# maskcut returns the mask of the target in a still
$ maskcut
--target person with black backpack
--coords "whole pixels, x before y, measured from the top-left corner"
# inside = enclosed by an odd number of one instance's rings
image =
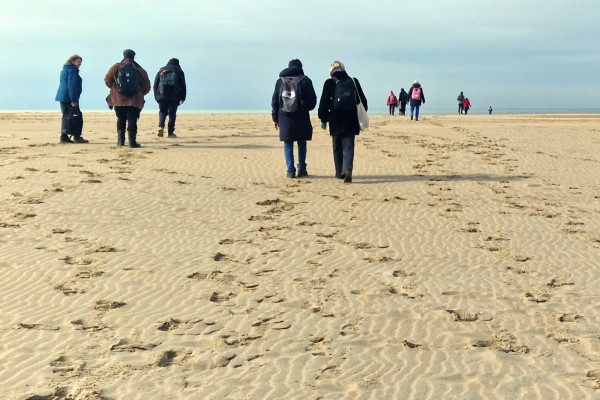
[[[318,116],[322,123],[322,127],[324,130],[329,122],[329,131],[332,138],[333,155],[335,170],[335,176],[347,183],[352,182],[352,174],[354,162],[354,156],[355,136],[359,134],[361,130],[357,111],[357,106],[361,101],[366,111],[369,106],[358,79],[352,78],[347,74],[344,64],[339,61],[334,61],[330,67],[330,78],[324,82],[322,94],[318,110]]]
[[[150,91],[151,87],[147,72],[134,60],[136,54],[133,50],[127,49],[123,51],[123,60],[113,65],[108,71],[104,79],[106,86],[110,88],[109,98],[107,100],[114,108],[117,119],[118,146],[124,146],[125,140],[125,132],[127,129],[129,144],[131,148],[141,147],[136,139],[137,133],[137,121],[144,106],[145,101],[144,96]]]
[[[313,128],[310,119],[309,111],[315,108],[317,99],[312,82],[304,73],[301,61],[296,58],[288,62],[288,67],[279,74],[272,97],[272,118],[275,129],[279,130],[280,141],[284,142],[284,153],[287,169],[287,178],[296,178],[296,167],[294,163],[294,142],[297,142],[298,152],[297,177],[308,177],[306,160],[307,150],[307,141],[312,139]]]
[[[166,119],[169,118],[168,127],[168,138],[176,138],[175,131],[176,114],[179,105],[183,104],[186,98],[187,91],[184,71],[181,69],[178,58],[173,58],[168,61],[167,65],[161,68],[156,75],[153,86],[154,97],[159,106],[158,136],[163,138]]]

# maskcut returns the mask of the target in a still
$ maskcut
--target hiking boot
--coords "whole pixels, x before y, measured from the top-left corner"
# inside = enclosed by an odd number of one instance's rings
[[[168,136],[168,138],[177,138],[177,135],[173,133],[169,133]]]
[[[305,169],[302,169],[298,170],[297,178],[298,177],[307,177],[308,175],[307,170]]]
[[[349,171],[345,173],[344,179],[344,183],[351,183],[352,181],[352,173],[353,172]]]
[[[159,137],[163,137],[164,135],[164,128],[160,127],[159,127],[157,135]]]
[[[294,172],[287,172],[287,178],[295,178],[296,176],[295,170]]]
[[[89,140],[87,140],[83,138],[80,136],[76,137],[74,137],[73,142],[76,143],[89,143]]]
[[[60,143],[74,143],[69,137],[68,135],[61,135],[60,139]]]

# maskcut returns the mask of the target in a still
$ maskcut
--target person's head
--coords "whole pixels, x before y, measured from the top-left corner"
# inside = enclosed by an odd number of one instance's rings
[[[176,58],[171,58],[168,62],[168,64],[179,65],[179,60]]]
[[[393,95],[394,95],[393,89],[391,92],[390,90],[390,94]]]
[[[344,71],[345,71],[345,67],[343,63],[339,61],[335,60],[337,61],[333,61],[330,66],[330,76],[334,74],[335,72]]]
[[[302,62],[298,59],[293,59],[288,62],[288,66],[289,68],[293,67],[302,68]]]
[[[71,56],[70,56],[65,63],[65,65],[72,64],[79,68],[82,62],[82,57],[76,54],[75,54]]]
[[[413,84],[411,85],[414,86],[419,86],[420,84],[418,80],[414,80]]]
[[[130,49],[127,49],[123,51],[123,58],[128,59],[133,61],[135,59],[135,55],[136,55],[135,51],[134,51]]]

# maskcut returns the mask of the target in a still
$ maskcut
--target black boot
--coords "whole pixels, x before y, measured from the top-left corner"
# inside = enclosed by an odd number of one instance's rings
[[[129,147],[132,148],[138,148],[142,146],[138,143],[136,141],[137,132],[134,132],[128,131]]]
[[[60,143],[74,143],[69,137],[68,135],[63,133],[60,138]]]
[[[118,146],[124,146],[125,144],[125,130],[118,130]]]

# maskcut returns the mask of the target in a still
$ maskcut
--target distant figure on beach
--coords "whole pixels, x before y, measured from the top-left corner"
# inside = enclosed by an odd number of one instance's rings
[[[488,114],[491,115],[493,111],[493,109],[491,105],[490,105],[488,109]]]
[[[421,104],[425,104],[425,98],[421,84],[416,79],[411,86],[409,90],[408,94],[410,101],[410,117],[412,121],[414,116],[415,121],[419,121],[419,112]]]
[[[110,88],[108,103],[113,106],[117,117],[118,146],[124,146],[125,138],[125,131],[127,130],[129,143],[129,147],[134,148],[141,147],[136,139],[137,133],[137,121],[143,108],[145,102],[144,97],[150,91],[151,87],[147,72],[134,60],[136,54],[133,50],[127,49],[123,51],[123,60],[111,66],[104,78],[105,85]]]
[[[399,109],[399,114],[403,115],[404,116],[406,112],[406,105],[409,100],[408,94],[403,87],[401,90],[398,97],[399,97],[400,108]]]
[[[330,77],[324,83],[318,110],[318,116],[322,123],[323,130],[329,122],[329,131],[332,138],[333,155],[335,171],[335,176],[347,183],[352,182],[352,175],[354,158],[355,136],[360,134],[360,128],[357,111],[357,105],[359,101],[363,103],[365,109],[368,110],[367,100],[362,90],[360,83],[357,78],[352,78],[347,74],[344,64],[339,61],[333,61],[329,70]]]
[[[161,68],[156,75],[153,86],[154,97],[159,106],[158,136],[163,138],[166,120],[168,115],[168,138],[174,138],[178,137],[174,134],[175,129],[176,117],[178,107],[185,102],[187,90],[184,73],[177,58],[173,58],[168,61],[167,65]]]
[[[457,98],[458,106],[458,113],[462,115],[464,109],[463,104],[465,97],[462,91],[461,91]]]
[[[389,114],[394,117],[396,107],[398,106],[398,99],[392,90],[391,92],[390,90],[390,94],[387,99],[387,104],[389,107]]]
[[[315,108],[317,100],[312,81],[304,73],[301,61],[296,58],[288,62],[288,68],[281,71],[273,92],[271,104],[272,110],[272,118],[275,128],[279,130],[279,137],[283,144],[288,178],[295,178],[298,171],[297,177],[308,177],[306,160],[307,152],[307,142],[312,139],[313,128],[310,119],[309,111]],[[298,152],[298,158],[297,171],[294,163],[294,142],[297,142]]]
[[[55,99],[60,105],[62,114],[60,143],[88,143],[89,141],[81,137],[81,126],[75,131],[70,131],[70,120],[72,111],[79,111],[79,99],[82,92],[82,79],[79,74],[79,69],[82,63],[82,57],[75,54],[68,58],[63,67],[60,74],[59,85]],[[73,140],[70,139],[69,135],[73,135]]]
[[[468,98],[466,96],[463,102],[463,104],[464,114],[467,115],[469,110],[471,106],[471,104]]]

